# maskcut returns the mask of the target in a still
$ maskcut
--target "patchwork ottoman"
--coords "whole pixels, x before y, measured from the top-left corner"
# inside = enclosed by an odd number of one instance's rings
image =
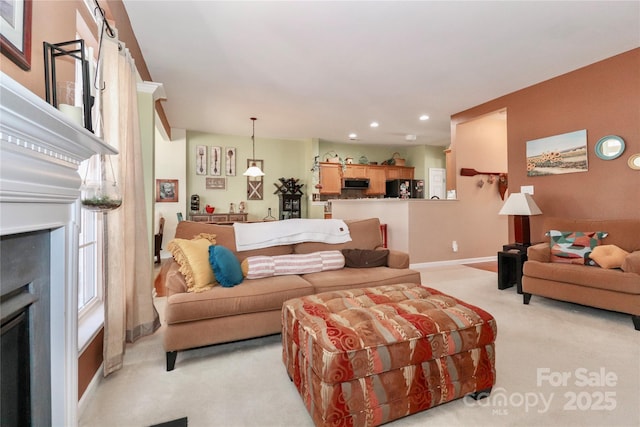
[[[430,288],[415,284],[401,284],[369,288],[327,292],[288,300],[283,304],[282,319],[283,361],[316,426],[376,426],[470,394],[475,398],[487,396],[495,382],[495,366],[494,343],[497,331],[495,319],[484,310]]]

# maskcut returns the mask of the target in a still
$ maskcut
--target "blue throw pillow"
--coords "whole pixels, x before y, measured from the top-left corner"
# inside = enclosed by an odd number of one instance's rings
[[[242,282],[243,280],[243,275],[240,262],[233,253],[227,247],[216,245],[211,245],[209,248],[209,260],[214,272],[217,281],[224,287],[232,287]]]

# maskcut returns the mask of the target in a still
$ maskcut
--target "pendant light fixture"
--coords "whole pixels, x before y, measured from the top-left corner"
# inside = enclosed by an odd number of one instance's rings
[[[252,160],[254,160],[251,165],[243,174],[245,176],[254,177],[263,176],[265,175],[261,170],[256,164],[255,159],[255,122],[258,118],[253,117],[251,118],[253,126],[252,139],[253,155]]]

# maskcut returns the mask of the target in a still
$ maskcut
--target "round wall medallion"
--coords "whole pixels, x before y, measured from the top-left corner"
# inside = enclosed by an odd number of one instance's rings
[[[636,170],[640,170],[640,152],[629,157],[628,162],[628,166],[632,169]]]
[[[595,148],[595,152],[597,156],[601,159],[606,160],[612,160],[617,158],[623,153],[625,149],[625,145],[624,141],[621,137],[613,135],[610,135],[603,137],[596,143]]]

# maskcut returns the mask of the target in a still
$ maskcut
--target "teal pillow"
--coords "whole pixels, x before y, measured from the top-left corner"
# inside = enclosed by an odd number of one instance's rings
[[[243,280],[243,275],[240,262],[234,254],[227,247],[216,245],[211,245],[209,248],[209,260],[214,272],[217,281],[224,287],[232,287],[242,282]]]

